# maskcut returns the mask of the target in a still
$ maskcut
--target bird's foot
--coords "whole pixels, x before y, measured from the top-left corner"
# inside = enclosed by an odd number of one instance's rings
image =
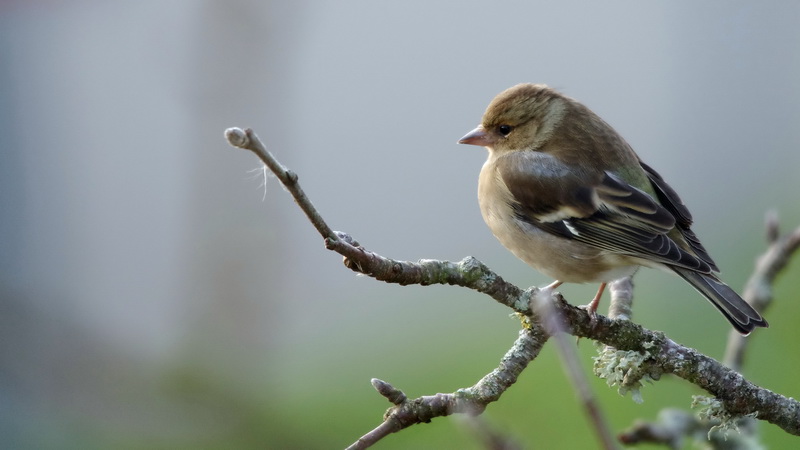
[[[598,320],[597,315],[597,310],[601,298],[606,286],[606,283],[602,283],[599,288],[596,294],[589,304],[578,306],[581,308],[586,309],[590,319],[590,325],[593,329],[597,324]]]
[[[586,305],[579,305],[578,308],[585,309],[590,321],[590,325],[593,329],[597,325],[598,321],[598,316],[596,310],[596,305],[594,308],[591,303],[590,303]]]

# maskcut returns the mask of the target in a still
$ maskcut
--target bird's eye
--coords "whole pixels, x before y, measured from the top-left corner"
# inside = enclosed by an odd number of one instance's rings
[[[513,127],[509,125],[499,125],[497,129],[503,136],[507,136],[513,129]]]

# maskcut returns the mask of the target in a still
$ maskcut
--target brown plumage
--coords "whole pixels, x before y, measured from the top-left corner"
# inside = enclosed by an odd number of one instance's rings
[[[692,216],[674,190],[651,168],[643,163],[621,136],[605,122],[582,104],[543,85],[521,84],[500,93],[488,106],[480,126],[462,138],[460,143],[484,146],[489,150],[489,156],[480,173],[478,195],[482,215],[495,236],[515,255],[536,269],[557,280],[551,287],[566,282],[596,282],[602,285],[589,307],[593,314],[606,283],[632,274],[641,266],[669,269],[682,277],[712,302],[739,332],[747,334],[755,328],[769,326],[763,317],[717,277],[718,268],[691,229]]]

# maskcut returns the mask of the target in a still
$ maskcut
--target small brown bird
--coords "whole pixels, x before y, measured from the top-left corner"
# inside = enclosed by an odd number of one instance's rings
[[[549,288],[554,288],[564,282],[601,282],[599,290],[589,306],[590,313],[594,315],[606,283],[632,274],[641,266],[669,269],[679,275],[707,298],[741,334],[748,334],[756,327],[768,327],[767,321],[735,292],[717,277],[718,268],[691,229],[691,214],[676,193],[657,172],[642,162],[625,140],[608,124],[582,104],[541,84],[520,84],[500,93],[489,105],[479,126],[461,139],[459,143],[483,146],[490,152],[479,176],[478,198],[484,220],[501,243],[525,263],[556,280]]]

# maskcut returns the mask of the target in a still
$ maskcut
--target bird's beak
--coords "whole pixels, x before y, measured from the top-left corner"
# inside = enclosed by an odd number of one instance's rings
[[[467,144],[481,146],[491,146],[495,141],[492,135],[485,130],[482,126],[478,126],[478,127],[471,131],[460,139],[458,142],[460,144]]]

